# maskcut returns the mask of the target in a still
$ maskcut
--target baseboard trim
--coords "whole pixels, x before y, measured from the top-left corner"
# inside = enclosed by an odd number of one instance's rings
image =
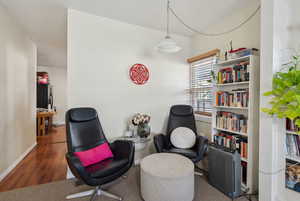
[[[1,181],[16,167],[30,152],[34,149],[37,144],[37,142],[36,142],[28,148],[17,160],[5,170],[1,173],[0,174],[0,181]]]

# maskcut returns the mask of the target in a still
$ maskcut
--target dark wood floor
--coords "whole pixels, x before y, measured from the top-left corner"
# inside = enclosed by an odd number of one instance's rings
[[[17,166],[8,176],[4,178],[0,184],[0,192],[11,190],[18,188],[41,184],[62,180],[66,179],[67,164],[65,158],[66,149],[65,134],[65,126],[53,128],[49,135],[40,137],[39,136],[37,140],[38,144]]]

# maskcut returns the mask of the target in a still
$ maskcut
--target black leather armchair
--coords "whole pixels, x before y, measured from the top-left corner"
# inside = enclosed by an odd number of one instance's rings
[[[67,139],[68,153],[65,155],[70,169],[76,178],[84,182],[85,184],[97,187],[93,190],[79,193],[67,196],[67,199],[75,198],[92,195],[90,200],[94,200],[95,197],[102,194],[118,200],[123,200],[119,197],[111,194],[102,190],[101,185],[108,183],[120,177],[128,171],[132,165],[134,160],[134,144],[129,141],[123,141],[119,140],[110,144],[110,147],[113,153],[114,157],[86,167],[82,166],[79,158],[74,155],[74,152],[82,151],[93,148],[107,141],[102,129],[96,110],[92,108],[75,108],[69,110],[66,114],[66,121]]]
[[[196,125],[195,123],[195,119],[192,106],[186,105],[175,105],[171,107],[168,122],[166,135],[160,134],[154,137],[154,142],[157,152],[163,152],[180,154],[187,157],[196,163],[203,159],[208,148],[208,139],[205,137],[197,135]],[[186,127],[191,129],[195,133],[196,137],[196,143],[192,148],[188,149],[180,149],[173,146],[170,141],[170,136],[173,130],[179,127]]]

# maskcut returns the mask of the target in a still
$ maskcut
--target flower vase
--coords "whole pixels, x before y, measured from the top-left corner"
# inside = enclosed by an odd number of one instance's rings
[[[143,123],[145,124],[139,124],[137,129],[137,133],[140,138],[147,138],[150,134],[151,129],[148,123]]]

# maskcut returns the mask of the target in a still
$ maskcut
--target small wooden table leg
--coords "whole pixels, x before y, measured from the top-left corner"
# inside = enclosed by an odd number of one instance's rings
[[[42,121],[41,119],[42,123],[41,121],[41,134],[42,136],[45,135],[46,131],[45,133],[46,128],[45,123],[45,117],[41,117]]]
[[[40,136],[41,135],[40,131],[41,119],[40,117],[37,117],[37,136]]]
[[[50,116],[49,118],[48,125],[49,131],[53,130],[52,129],[53,123],[53,116]]]

